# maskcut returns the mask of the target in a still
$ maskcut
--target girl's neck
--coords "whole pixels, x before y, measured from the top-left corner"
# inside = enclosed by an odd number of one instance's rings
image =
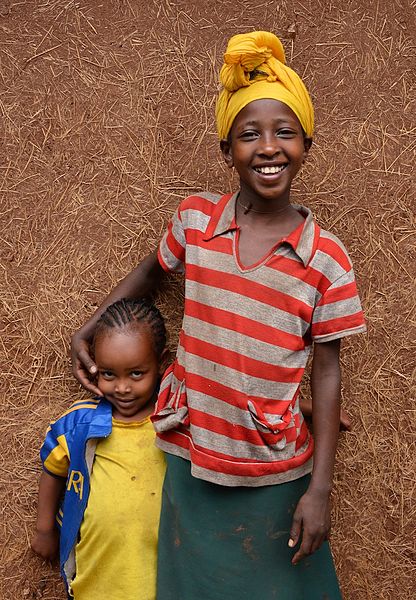
[[[284,206],[274,207],[256,207],[249,201],[246,205],[241,201],[239,197],[237,199],[237,203],[243,210],[244,214],[252,213],[260,215],[281,215],[290,211],[291,207],[290,203]]]
[[[263,212],[257,208],[244,207],[241,202],[237,198],[236,207],[236,220],[238,229],[236,240],[236,250],[237,258],[243,268],[252,268],[260,262],[265,260],[276,247],[279,241],[291,234],[304,220],[300,212],[291,205],[276,207],[272,210]]]
[[[289,201],[283,204],[264,203],[261,205],[257,204],[253,204],[249,201],[245,200],[239,195],[236,201],[236,218],[238,226],[243,224],[243,223],[261,227],[271,225],[275,226],[280,225],[284,227],[289,226],[296,226],[299,222],[300,215],[296,209],[291,205]]]
[[[154,401],[152,400],[134,414],[130,416],[126,416],[119,413],[116,408],[113,407],[112,414],[113,418],[119,421],[127,423],[141,422],[152,414],[154,410]]]
[[[293,208],[290,202],[290,190],[286,190],[284,194],[277,196],[264,197],[259,195],[252,189],[244,184],[244,182],[240,182],[240,190],[237,197],[237,205],[239,212],[257,219],[264,218],[268,220],[274,219],[279,220],[287,215],[293,214]]]

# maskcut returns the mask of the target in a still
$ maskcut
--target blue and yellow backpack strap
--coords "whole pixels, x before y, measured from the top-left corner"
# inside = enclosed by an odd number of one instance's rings
[[[47,431],[46,437],[40,453],[44,469],[53,476],[66,478],[65,496],[60,510],[57,515],[57,521],[61,528],[60,543],[60,560],[61,572],[69,590],[69,585],[75,572],[74,550],[89,495],[90,474],[95,448],[97,441],[110,435],[112,428],[112,408],[110,403],[102,397],[74,402],[70,407],[61,417],[51,424]]]
[[[40,452],[43,467],[50,475],[58,477],[67,477],[70,460],[70,452],[67,439],[72,437],[72,430],[87,417],[91,410],[95,410],[99,404],[99,399],[88,399],[74,402],[67,411],[56,420],[50,424],[47,430],[45,439]]]

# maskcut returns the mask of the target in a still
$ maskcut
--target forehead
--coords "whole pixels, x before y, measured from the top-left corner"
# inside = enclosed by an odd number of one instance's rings
[[[282,102],[274,99],[261,99],[252,101],[248,104],[237,114],[232,126],[233,130],[251,123],[259,124],[274,123],[284,123],[301,129],[301,125],[297,117],[290,107]]]
[[[109,329],[102,332],[95,340],[94,349],[95,359],[97,363],[103,363],[107,364],[114,363],[118,364],[144,361],[153,356],[154,352],[151,333],[148,327],[141,326],[139,327],[129,327]]]

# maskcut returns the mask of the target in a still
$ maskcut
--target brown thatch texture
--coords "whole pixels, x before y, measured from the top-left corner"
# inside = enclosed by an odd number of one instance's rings
[[[112,286],[155,246],[170,214],[183,196],[200,189],[228,191],[235,185],[221,163],[213,120],[216,73],[227,37],[248,29],[271,29],[285,40],[289,61],[305,78],[315,101],[317,121],[316,139],[311,157],[294,190],[295,199],[312,207],[319,221],[343,239],[353,257],[368,321],[369,335],[344,343],[344,405],[354,418],[354,431],[341,437],[334,498],[333,547],[346,600],[410,600],[414,598],[415,521],[414,348],[410,329],[414,323],[414,225],[415,103],[415,3],[409,0],[368,2],[348,0],[261,1],[119,0],[83,3],[72,0],[3,0],[0,7],[0,108],[2,136],[0,175],[1,209],[1,463],[0,474],[1,536],[0,597],[5,600],[24,598],[64,598],[57,572],[34,557],[28,547],[34,520],[38,471],[37,453],[47,422],[82,393],[69,371],[68,348],[70,333],[86,319]],[[180,320],[180,286],[162,293],[160,302],[174,333]]]

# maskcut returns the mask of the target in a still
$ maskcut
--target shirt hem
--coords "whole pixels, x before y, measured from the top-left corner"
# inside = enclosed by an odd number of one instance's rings
[[[212,483],[228,487],[236,487],[240,486],[247,487],[260,487],[285,483],[298,479],[312,472],[313,464],[313,457],[309,458],[300,466],[281,472],[255,476],[226,474],[201,467],[191,462],[189,450],[166,441],[157,436],[155,445],[165,452],[187,460],[191,463],[191,473],[193,477]]]
[[[351,335],[362,333],[366,333],[367,329],[366,325],[360,325],[360,326],[339,332],[335,332],[330,334],[325,334],[320,336],[316,336],[313,338],[313,342],[319,343],[331,341],[345,337]]]

